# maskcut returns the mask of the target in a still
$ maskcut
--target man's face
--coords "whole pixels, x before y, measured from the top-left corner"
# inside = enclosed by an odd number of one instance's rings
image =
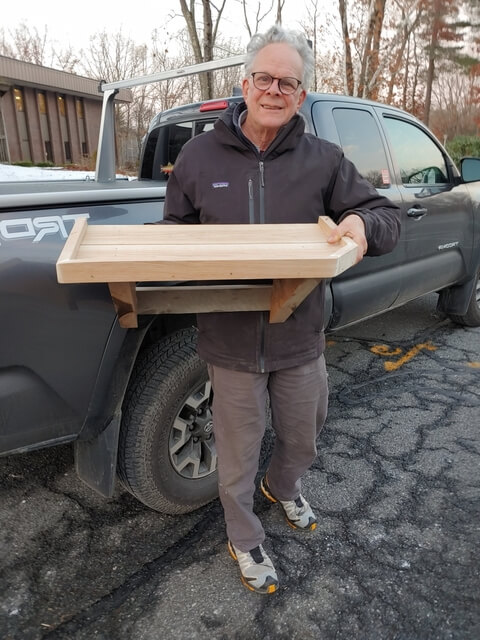
[[[269,89],[259,90],[253,85],[253,78],[244,78],[242,86],[243,94],[248,110],[248,116],[249,124],[259,129],[267,129],[275,133],[292,118],[299,109],[306,96],[306,91],[300,86],[293,94],[285,95],[280,92],[278,86],[278,81],[274,80]],[[253,61],[252,72],[265,72],[276,78],[290,77],[301,80],[303,76],[303,62],[297,51],[285,43],[273,43],[261,49]]]

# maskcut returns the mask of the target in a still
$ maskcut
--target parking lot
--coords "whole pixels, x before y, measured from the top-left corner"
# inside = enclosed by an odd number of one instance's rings
[[[266,546],[277,567],[281,584],[278,593],[266,597],[251,593],[240,584],[237,567],[227,553],[221,509],[217,501],[189,515],[173,517],[149,511],[119,487],[114,500],[103,500],[75,477],[71,446],[0,458],[0,637],[4,640],[68,639],[137,640],[250,640],[254,639],[343,640],[478,640],[480,632],[480,330],[458,327],[435,313],[435,295],[328,337],[327,356],[331,395],[329,417],[319,441],[319,456],[304,480],[304,492],[320,518],[316,531],[306,534],[288,528],[278,508],[257,495],[256,507],[268,534]]]

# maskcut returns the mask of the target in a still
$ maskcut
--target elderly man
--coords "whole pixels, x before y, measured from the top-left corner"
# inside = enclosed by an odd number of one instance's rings
[[[237,223],[249,224],[317,222],[319,215],[329,215],[339,226],[329,239],[330,243],[347,234],[358,244],[358,261],[364,256],[391,252],[399,237],[399,209],[366,182],[337,146],[304,132],[304,121],[298,114],[315,67],[312,53],[304,36],[276,25],[263,34],[256,34],[248,44],[243,85],[243,102],[228,109],[216,123],[213,130],[191,140],[181,151],[169,180],[165,208],[165,222],[198,224]],[[316,516],[301,491],[301,478],[316,456],[316,439],[327,415],[328,390],[324,356],[323,314],[324,286],[320,284],[283,324],[270,324],[265,312],[211,313],[198,315],[198,353],[207,363],[214,392],[213,405],[214,432],[218,458],[219,493],[225,516],[229,552],[238,563],[243,584],[255,592],[272,593],[278,588],[278,576],[263,546],[265,535],[260,521],[252,509],[261,443],[266,424],[266,407],[268,395],[276,438],[269,468],[259,487],[266,497],[281,507],[289,525],[299,531],[313,531],[316,526]]]

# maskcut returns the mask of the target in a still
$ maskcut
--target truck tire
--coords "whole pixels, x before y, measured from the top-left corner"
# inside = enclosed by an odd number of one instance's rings
[[[475,327],[480,326],[480,268],[477,273],[475,286],[474,286],[467,310],[464,315],[449,314],[450,319],[454,322],[466,326]]]
[[[216,452],[212,430],[211,387],[205,362],[196,353],[196,329],[183,329],[169,335],[144,351],[136,363],[124,402],[118,454],[118,475],[125,488],[147,506],[160,512],[174,515],[190,512],[208,503],[218,496]],[[269,415],[268,426],[261,450],[260,470],[265,470],[274,441]]]
[[[118,473],[123,484],[133,495],[150,508],[168,514],[187,513],[211,501],[217,494],[216,456],[210,407],[210,385],[206,365],[196,353],[196,332],[192,329],[183,329],[166,337],[143,352],[136,363],[125,399],[119,444]]]

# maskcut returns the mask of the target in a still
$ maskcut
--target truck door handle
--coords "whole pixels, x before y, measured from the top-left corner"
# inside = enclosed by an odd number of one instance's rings
[[[420,219],[425,215],[427,214],[428,210],[427,208],[417,207],[413,207],[409,209],[408,209],[407,213],[408,217],[411,217],[415,219]]]

